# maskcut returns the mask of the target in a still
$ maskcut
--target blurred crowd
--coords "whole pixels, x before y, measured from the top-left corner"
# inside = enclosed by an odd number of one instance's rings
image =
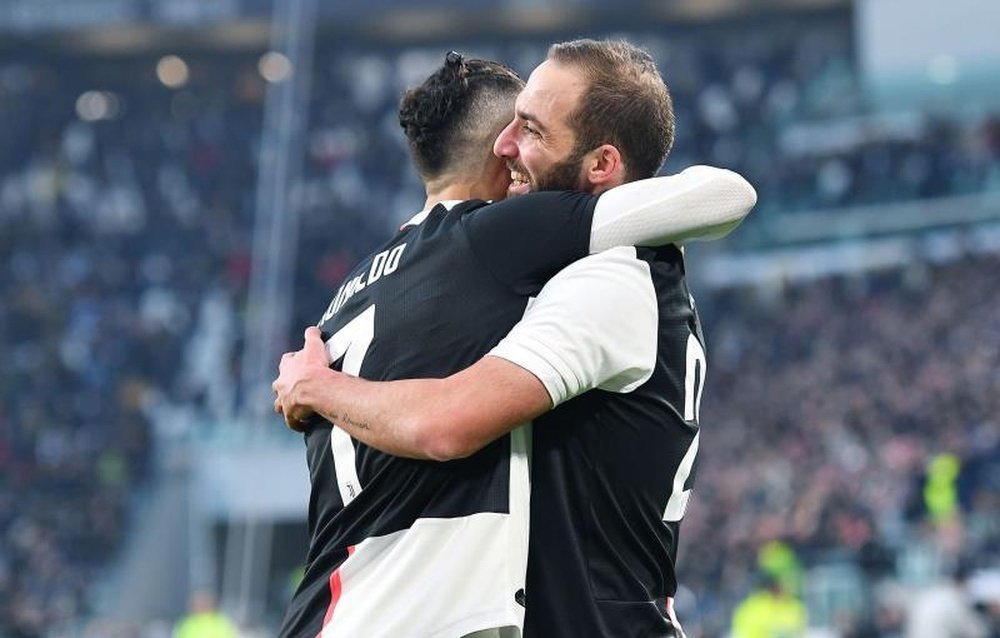
[[[983,570],[1000,562],[1000,429],[1000,322],[994,309],[1000,301],[995,279],[1000,259],[990,255],[932,268],[923,264],[889,272],[796,284],[764,296],[758,288],[708,297],[706,333],[710,363],[703,414],[703,447],[693,502],[682,530],[681,582],[697,593],[705,622],[723,625],[733,601],[712,599],[751,589],[760,570],[758,551],[772,541],[782,541],[806,564],[847,563],[856,567],[862,583],[874,584],[893,578],[915,586],[926,577],[905,563],[911,549],[920,548],[947,573],[959,564]],[[892,624],[903,620],[907,606],[887,589],[865,591],[855,616],[839,618],[845,629],[862,630],[862,621],[882,610],[879,622],[889,624],[870,636],[891,635]],[[936,481],[942,464],[952,467],[951,481]],[[927,488],[941,483],[944,498]]]
[[[259,107],[242,120],[239,98],[228,99],[225,112],[214,108],[188,120],[171,118],[169,96],[155,93],[151,82],[139,82],[110,106],[120,110],[116,118],[86,123],[76,114],[77,97],[122,69],[99,67],[84,79],[80,65],[42,62],[0,66],[0,113],[7,124],[0,149],[0,298],[0,348],[4,353],[0,394],[0,635],[15,637],[49,635],[87,613],[97,573],[122,545],[130,507],[144,488],[152,452],[150,408],[160,402],[186,400],[193,391],[185,384],[184,351],[208,291],[240,286],[240,256],[247,254],[245,220],[237,214],[255,174],[248,150],[259,123]]]
[[[131,509],[144,490],[154,452],[153,415],[162,406],[185,405],[222,419],[236,407],[243,306],[249,275],[257,163],[267,83],[258,71],[258,55],[201,52],[188,55],[185,82],[166,87],[155,74],[158,56],[80,58],[74,52],[39,51],[0,60],[0,115],[5,125],[0,152],[0,377],[0,636],[44,636],[88,613],[93,581],[121,547]],[[946,267],[789,287],[760,302],[751,290],[705,299],[711,369],[697,497],[685,526],[680,579],[700,596],[694,610],[711,636],[749,582],[754,552],[767,540],[784,539],[807,563],[831,548],[884,570],[895,550],[925,523],[917,493],[926,464],[934,454],[953,453],[967,470],[996,457],[998,327],[993,313],[995,258]],[[889,119],[866,118],[847,17],[820,21],[779,19],[748,25],[629,34],[655,54],[674,95],[679,132],[667,173],[696,162],[740,170],[759,188],[761,214],[1000,190],[1000,119],[917,112]],[[396,49],[340,48],[318,43],[300,175],[291,191],[301,219],[293,329],[314,322],[350,267],[422,204],[424,194],[407,158],[394,112],[402,89],[423,79],[449,46]],[[978,518],[992,502],[981,475],[963,489],[961,539],[991,547],[996,531]],[[504,60],[524,74],[543,58],[546,42],[535,40],[476,43],[468,52]]]

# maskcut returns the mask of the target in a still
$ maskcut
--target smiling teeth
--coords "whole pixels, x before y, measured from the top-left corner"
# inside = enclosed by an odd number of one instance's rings
[[[528,176],[522,173],[511,170],[510,174],[512,181],[526,183],[528,183],[529,179]]]

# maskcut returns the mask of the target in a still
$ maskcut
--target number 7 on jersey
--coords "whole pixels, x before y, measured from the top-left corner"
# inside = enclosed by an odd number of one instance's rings
[[[325,344],[330,361],[343,360],[340,371],[355,376],[359,376],[362,364],[374,336],[375,305],[371,305],[330,337]],[[349,434],[337,427],[331,429],[330,441],[338,487],[345,507],[360,494],[362,488],[357,473],[354,444]]]

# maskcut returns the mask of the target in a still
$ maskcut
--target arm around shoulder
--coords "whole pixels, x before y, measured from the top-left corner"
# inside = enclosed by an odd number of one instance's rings
[[[543,383],[535,375],[514,363],[497,357],[487,356],[468,368],[440,381],[436,388],[427,388],[435,392],[418,400],[412,427],[419,433],[417,438],[419,451],[428,458],[444,461],[469,456],[493,441],[552,408],[552,401]]]
[[[418,379],[382,382],[373,382],[332,371],[325,375],[322,383],[310,386],[303,399],[314,411],[362,442],[386,453],[409,458],[445,461],[469,456],[494,440],[551,408],[551,400],[543,384],[529,372],[509,361],[488,356],[462,371],[443,379]]]
[[[616,187],[601,195],[595,208],[589,251],[595,253],[611,247],[628,245],[657,246],[685,241],[718,239],[735,229],[751,211],[757,200],[756,190],[739,174],[726,169],[697,164],[677,174],[641,180]]]

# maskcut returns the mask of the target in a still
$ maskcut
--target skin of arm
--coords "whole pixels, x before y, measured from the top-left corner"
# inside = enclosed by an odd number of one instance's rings
[[[507,432],[551,409],[552,401],[542,382],[530,372],[500,357],[487,356],[462,371],[442,379],[418,379],[383,382],[372,382],[331,370],[319,328],[311,327],[306,330],[303,350],[282,357],[278,377],[271,386],[275,393],[274,410],[283,415],[289,428],[298,431],[305,429],[311,416],[318,414],[367,445],[396,456],[443,461],[466,457]]]

